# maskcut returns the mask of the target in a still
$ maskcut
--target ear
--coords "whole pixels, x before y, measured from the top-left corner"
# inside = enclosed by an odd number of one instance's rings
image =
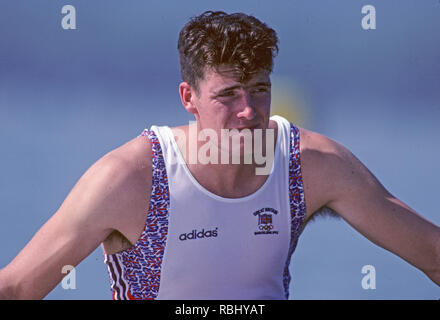
[[[191,85],[186,82],[182,82],[179,86],[179,92],[182,103],[185,108],[188,112],[192,114],[196,114],[197,110],[194,103],[195,97],[196,99],[196,94],[195,90]]]

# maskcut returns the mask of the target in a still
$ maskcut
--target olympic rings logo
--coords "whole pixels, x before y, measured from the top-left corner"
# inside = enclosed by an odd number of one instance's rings
[[[269,225],[259,225],[259,230],[264,231],[269,231],[273,229],[275,227],[272,225],[267,224]]]

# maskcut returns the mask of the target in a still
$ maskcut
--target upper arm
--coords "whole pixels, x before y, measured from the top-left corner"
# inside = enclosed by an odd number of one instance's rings
[[[324,136],[318,136],[315,151],[319,154],[317,162],[321,172],[323,188],[324,204],[336,212],[353,227],[371,241],[385,249],[392,252],[423,271],[428,272],[438,268],[440,233],[440,228],[424,218],[402,201],[393,196],[355,155],[342,145]]]
[[[146,206],[148,199],[140,199],[138,189],[151,187],[151,169],[147,170],[149,164],[126,159],[120,152],[111,152],[99,160],[87,170],[79,180],[56,212],[39,230],[12,262],[2,270],[2,275],[13,288],[17,298],[42,298],[54,288],[62,279],[65,275],[61,272],[63,266],[68,265],[76,266],[99,246],[114,229],[125,228],[120,215],[137,206],[141,212],[141,206]],[[150,179],[148,180],[148,171],[150,172]]]

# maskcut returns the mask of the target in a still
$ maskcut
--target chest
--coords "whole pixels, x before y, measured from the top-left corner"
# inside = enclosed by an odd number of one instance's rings
[[[233,204],[199,200],[196,206],[192,201],[188,202],[171,197],[171,202],[168,218],[168,231],[162,266],[160,299],[168,299],[181,296],[193,298],[223,296],[236,293],[237,297],[249,295],[245,291],[250,285],[261,286],[255,293],[268,292],[281,297],[284,291],[282,278],[289,252],[291,225],[290,214],[276,197],[262,201],[255,200],[250,203],[237,203]]]

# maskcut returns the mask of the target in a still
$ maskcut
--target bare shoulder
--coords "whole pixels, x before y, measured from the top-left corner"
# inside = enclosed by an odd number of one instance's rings
[[[119,192],[125,193],[131,191],[126,189],[126,183],[130,184],[146,180],[150,180],[151,176],[151,144],[148,138],[140,136],[129,141],[117,148],[107,153],[94,164],[89,170],[90,174],[96,173],[95,176],[96,179],[104,178],[112,180],[111,186],[117,188]]]
[[[313,171],[313,173],[319,180],[315,182],[320,182],[328,176],[330,170],[340,170],[360,164],[359,160],[355,156],[349,149],[339,142],[325,135],[303,128],[299,128],[300,134],[300,154],[304,169],[308,171]]]
[[[42,298],[60,282],[62,278],[61,267],[67,265],[77,265],[103,242],[110,238],[115,239],[112,233],[117,232],[129,242],[136,241],[142,231],[145,221],[145,211],[148,207],[151,184],[151,153],[148,142],[140,138],[136,138],[105,155],[93,164],[81,177],[69,193],[59,208],[12,261],[1,272],[7,287],[11,289],[12,295],[24,298]]]
[[[349,150],[339,143],[327,137],[302,129],[303,138],[301,151],[305,189],[306,205],[310,206],[307,211],[309,220],[313,212],[323,206],[335,212],[352,227],[372,242],[381,247],[397,255],[422,271],[436,283],[440,284],[439,259],[439,236],[440,228],[423,217],[417,212],[402,201],[391,194],[365,165]]]
[[[298,127],[300,134],[300,148],[301,152],[307,152],[306,156],[323,156],[327,154],[335,154],[339,153],[344,152],[345,147],[338,142],[329,137],[317,132],[307,129],[300,127]]]
[[[345,146],[333,139],[317,132],[303,128],[298,127],[300,134],[300,153],[301,165],[306,203],[306,222],[319,214],[328,214],[337,217],[337,213],[333,211],[327,206],[333,197],[334,179],[335,168],[342,168],[354,160],[354,156]]]
[[[104,219],[109,227],[116,227],[121,226],[121,221],[127,220],[129,214],[132,219],[133,209],[130,204],[139,206],[140,201],[145,202],[145,191],[151,187],[152,166],[151,161],[151,145],[148,138],[141,136],[133,139],[106,154],[93,164],[83,175],[76,184],[65,201],[61,206],[75,206],[75,203],[82,202],[87,193],[89,199],[86,206],[99,208],[99,210],[89,210],[85,211],[95,214],[100,219]]]
[[[110,181],[109,188],[115,188],[109,194],[109,206],[113,206],[107,218],[111,220],[111,227],[113,230],[103,243],[103,248],[106,253],[113,253],[126,249],[136,242],[143,230],[144,226],[150,198],[152,181],[152,161],[151,142],[146,136],[139,136],[127,142],[121,146],[113,150],[100,159],[95,165],[100,166],[100,170],[102,178]],[[98,175],[97,179],[101,179]]]
[[[151,171],[147,169],[151,169],[151,154],[152,149],[150,140],[144,136],[139,136],[127,142],[121,146],[115,149],[107,154],[108,160],[114,164],[112,165],[122,165],[129,172],[136,171],[134,172],[141,173],[150,174],[151,177]]]
[[[314,213],[324,210],[323,212],[328,212],[343,216],[342,210],[334,211],[338,207],[333,204],[351,195],[368,192],[372,192],[386,196],[390,195],[387,191],[373,174],[349,149],[339,142],[322,134],[308,130],[300,127],[300,153],[305,192],[307,210],[306,219],[310,219]]]

